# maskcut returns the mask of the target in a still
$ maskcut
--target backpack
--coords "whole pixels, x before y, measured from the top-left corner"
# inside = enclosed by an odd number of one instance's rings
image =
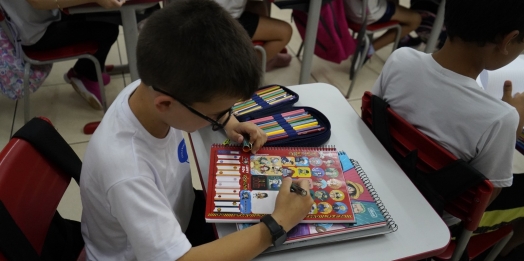
[[[12,34],[17,40],[16,31],[11,25],[11,28],[0,27],[0,92],[13,100],[17,100],[22,98],[24,94],[23,86],[25,61],[21,57],[21,53],[16,50],[21,50],[21,46],[13,46],[4,30],[7,29],[7,30],[11,29]],[[32,94],[34,92],[40,87],[51,71],[52,64],[46,65],[31,65],[29,76],[29,89]]]
[[[336,63],[340,63],[348,58],[348,57],[356,51],[356,41],[349,32],[344,9],[343,0],[335,0],[323,5],[321,9],[314,54],[323,59],[329,61]],[[294,8],[292,15],[298,30],[303,40],[305,37],[306,26],[308,17],[306,12]]]

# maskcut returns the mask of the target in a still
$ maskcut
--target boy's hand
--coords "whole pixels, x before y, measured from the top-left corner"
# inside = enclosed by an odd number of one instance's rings
[[[524,94],[522,93],[517,93],[514,95],[512,95],[512,82],[508,80],[504,82],[503,93],[503,95],[502,100],[506,102],[512,106],[516,109],[519,115],[519,123],[518,127],[516,131],[518,137],[522,131],[524,124]]]
[[[95,0],[96,3],[105,8],[117,8],[122,6],[126,1],[127,0]]]
[[[277,197],[275,205],[275,209],[272,215],[279,225],[287,232],[303,220],[308,213],[309,213],[314,202],[309,192],[309,182],[304,179],[297,181],[292,181],[292,179],[288,177],[284,178]],[[305,196],[289,191],[292,183],[292,182],[299,184],[302,188],[309,193]]]
[[[250,139],[250,143],[253,145],[251,151],[254,155],[265,143],[267,139],[266,134],[259,127],[254,124],[250,122],[235,122],[237,123],[227,124],[224,128],[228,137],[232,141],[236,141],[234,142],[242,143],[244,138],[241,134],[248,134]]]

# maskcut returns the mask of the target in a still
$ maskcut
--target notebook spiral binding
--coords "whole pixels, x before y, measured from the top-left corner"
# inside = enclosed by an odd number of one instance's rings
[[[336,149],[334,145],[322,145],[324,146],[314,147],[263,147],[264,150],[280,150],[284,149],[288,150],[307,151],[336,151]],[[241,147],[241,145],[237,144],[224,144],[214,143],[216,144],[212,144],[212,148],[226,148],[237,147]]]
[[[364,171],[356,160],[350,159],[362,181],[375,201],[375,202],[382,213],[390,229],[394,232],[398,229],[398,227],[391,216],[388,211],[385,207],[373,186]]]

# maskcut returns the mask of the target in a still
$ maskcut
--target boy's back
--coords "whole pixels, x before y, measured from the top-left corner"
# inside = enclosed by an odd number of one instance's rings
[[[121,260],[115,258],[124,257],[128,260],[146,260],[153,256],[157,260],[175,260],[191,247],[183,233],[186,229],[191,217],[194,195],[182,131],[171,128],[168,135],[162,139],[155,138],[144,129],[131,110],[128,101],[131,94],[141,82],[136,81],[124,89],[116,99],[91,139],[84,158],[81,179],[81,193],[83,206],[82,221],[82,230],[86,244],[86,250],[89,257],[96,257],[101,260]],[[161,249],[165,245],[172,246],[172,249]],[[176,215],[176,221],[171,218]]]
[[[444,68],[436,62],[432,55],[423,53],[410,48],[401,48],[393,53],[388,60],[379,78],[372,89],[372,93],[386,100],[394,111],[456,156],[468,162],[483,174],[497,187],[505,187],[510,186],[512,181],[511,162],[515,140],[515,132],[518,121],[518,115],[514,108],[508,104],[487,94],[473,79]]]

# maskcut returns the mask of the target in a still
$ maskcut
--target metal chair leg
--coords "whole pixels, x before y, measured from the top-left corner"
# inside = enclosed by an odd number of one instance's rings
[[[350,72],[350,78],[351,82],[348,90],[345,96],[346,100],[350,95],[353,89],[355,83],[357,79],[357,76],[360,70],[363,66],[364,61],[370,47],[370,41],[369,37],[365,36],[364,39],[364,49],[360,52],[355,54],[351,67]],[[352,75],[351,71],[353,71]]]
[[[397,33],[396,34],[395,40],[394,43],[392,52],[394,52],[398,47],[398,46],[400,39],[401,31],[401,27],[399,23],[398,25],[393,28],[395,28]]]
[[[457,238],[457,240],[455,250],[452,256],[450,261],[458,261],[462,255],[462,254],[465,250],[473,232],[466,229],[463,229],[462,233],[460,234],[460,238]]]
[[[30,119],[30,98],[29,81],[30,69],[31,65],[30,63],[26,61],[25,63],[24,70],[24,77],[23,81],[24,91],[24,123],[27,123]]]
[[[484,260],[487,261],[494,261],[497,256],[498,256],[500,252],[511,238],[513,234],[513,231],[511,231],[507,236],[502,239],[496,244],[494,246],[488,255]]]
[[[303,49],[304,44],[302,41],[301,44],[296,55],[296,56],[298,59]]]

